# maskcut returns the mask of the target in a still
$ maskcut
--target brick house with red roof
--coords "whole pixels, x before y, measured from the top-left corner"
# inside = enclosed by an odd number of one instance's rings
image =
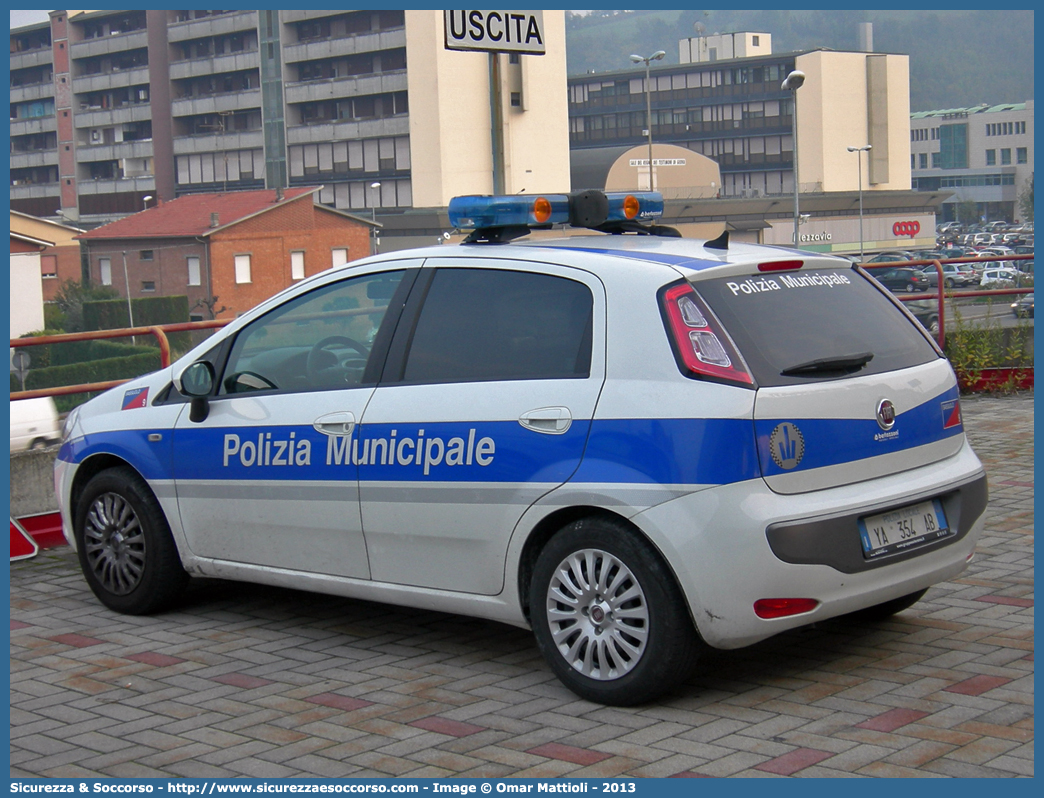
[[[370,254],[370,233],[376,223],[314,202],[319,186],[187,195],[95,229],[76,237],[84,244],[92,283],[111,286],[126,297],[125,268],[131,296],[187,295],[192,318],[233,318],[306,276]]]

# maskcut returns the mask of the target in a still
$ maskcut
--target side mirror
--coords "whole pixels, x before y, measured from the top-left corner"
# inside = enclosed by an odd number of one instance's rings
[[[195,423],[199,423],[205,420],[209,414],[209,405],[208,398],[213,391],[215,380],[215,372],[212,364],[206,361],[198,361],[185,369],[180,376],[179,391],[191,399],[189,420]]]

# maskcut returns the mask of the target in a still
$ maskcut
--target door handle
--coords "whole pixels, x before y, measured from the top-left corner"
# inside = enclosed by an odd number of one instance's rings
[[[334,436],[346,436],[351,434],[354,428],[356,421],[353,413],[346,411],[338,411],[321,416],[313,422],[313,427],[322,434]]]
[[[570,427],[572,422],[571,413],[567,407],[547,407],[529,411],[521,415],[518,422],[524,427],[533,431],[548,434],[564,434]]]

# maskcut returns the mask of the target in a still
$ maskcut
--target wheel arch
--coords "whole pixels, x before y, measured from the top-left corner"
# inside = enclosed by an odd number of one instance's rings
[[[679,592],[685,600],[685,610],[695,631],[699,636],[699,627],[692,615],[691,607],[676,571],[655,541],[630,519],[606,508],[592,505],[578,505],[559,509],[547,515],[536,524],[527,538],[520,555],[517,576],[517,589],[522,612],[527,621],[532,622],[529,600],[530,586],[535,564],[542,550],[556,533],[570,524],[581,519],[604,519],[623,525],[646,542],[660,559],[671,575]]]
[[[70,493],[70,501],[69,505],[71,517],[75,517],[76,509],[85,488],[93,477],[105,470],[118,467],[126,467],[134,471],[148,485],[141,472],[123,458],[109,453],[97,453],[88,457],[77,467]]]

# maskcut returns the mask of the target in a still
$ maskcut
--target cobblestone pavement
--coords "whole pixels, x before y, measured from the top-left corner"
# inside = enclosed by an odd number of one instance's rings
[[[975,562],[959,579],[934,587],[920,603],[888,622],[864,626],[838,620],[790,632],[743,651],[714,653],[702,675],[657,704],[633,709],[604,708],[575,698],[548,672],[529,633],[491,622],[291,591],[214,581],[195,584],[181,610],[156,617],[122,617],[106,610],[91,596],[67,547],[11,566],[11,775],[58,777],[374,777],[634,777],[1033,776],[1033,395],[963,399],[967,430],[988,470],[991,496],[986,527]]]

